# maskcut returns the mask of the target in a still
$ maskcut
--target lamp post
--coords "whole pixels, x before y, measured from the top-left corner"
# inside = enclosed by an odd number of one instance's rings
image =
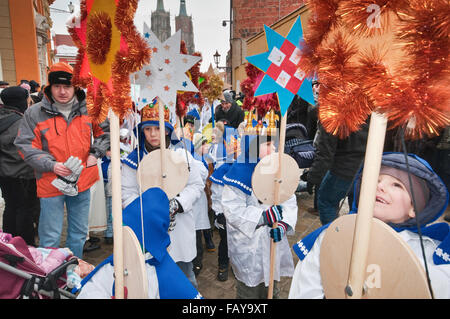
[[[71,1],[68,5],[68,7],[69,11],[64,10],[62,9],[54,8],[50,7],[50,10],[55,12],[58,13],[67,13],[72,14],[74,11],[75,7]]]
[[[220,69],[224,69],[227,73],[231,68],[227,66],[219,66],[220,60],[221,55],[219,54],[217,48],[216,51],[214,55],[213,56],[215,65],[216,63],[216,68]]]

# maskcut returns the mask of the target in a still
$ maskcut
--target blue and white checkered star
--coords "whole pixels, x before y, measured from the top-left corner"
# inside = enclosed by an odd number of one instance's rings
[[[139,86],[139,90],[137,104],[137,108],[140,110],[150,101],[157,97],[166,105],[170,108],[172,114],[175,113],[175,109],[177,96],[177,91],[192,92],[198,92],[198,90],[185,73],[202,59],[197,56],[186,55],[180,53],[181,35],[180,30],[173,35],[162,44],[145,23],[143,33],[146,40],[152,53],[150,64],[146,65],[139,71],[131,75],[131,83]]]
[[[273,93],[277,93],[281,114],[285,114],[295,96],[298,95],[309,103],[315,105],[312,89],[312,80],[305,77],[304,72],[296,67],[301,58],[301,53],[300,42],[303,37],[303,32],[300,17],[298,17],[286,38],[285,38],[270,28],[264,25],[266,37],[269,50],[263,53],[247,57],[247,61],[264,72],[265,74],[254,94],[255,98],[257,96]]]

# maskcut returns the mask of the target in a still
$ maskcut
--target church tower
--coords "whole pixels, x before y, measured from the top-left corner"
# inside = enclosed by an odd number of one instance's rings
[[[163,42],[168,39],[171,35],[170,17],[170,13],[164,10],[163,0],[157,0],[157,10],[151,13],[151,30],[157,37],[161,42]]]
[[[175,17],[175,21],[176,31],[181,30],[181,39],[185,42],[186,46],[188,52],[187,53],[191,55],[195,52],[194,42],[193,29],[192,16],[187,16],[186,5],[186,0],[180,0],[180,8],[179,15]]]

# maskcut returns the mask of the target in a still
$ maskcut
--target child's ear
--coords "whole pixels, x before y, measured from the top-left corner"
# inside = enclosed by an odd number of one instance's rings
[[[415,213],[413,205],[411,205],[411,207],[408,213],[408,215],[410,218],[414,218],[416,215],[416,213]]]

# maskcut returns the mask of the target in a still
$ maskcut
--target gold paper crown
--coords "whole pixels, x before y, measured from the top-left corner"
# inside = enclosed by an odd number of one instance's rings
[[[240,139],[233,136],[230,136],[228,143],[225,139],[224,141],[227,154],[237,154],[238,157],[241,152],[241,150]]]
[[[141,114],[141,122],[150,121],[159,121],[159,102],[155,102],[157,103],[152,103],[147,105],[142,109]],[[170,123],[170,111],[168,107],[164,105],[164,121]]]
[[[258,121],[258,117],[255,110],[250,110],[246,116],[245,120],[247,124],[244,129],[244,134],[249,135],[265,135],[272,136],[276,135],[277,129],[276,125],[276,121],[279,120],[279,116],[275,112],[272,108],[264,117],[268,122],[268,126],[264,128],[262,120]]]

